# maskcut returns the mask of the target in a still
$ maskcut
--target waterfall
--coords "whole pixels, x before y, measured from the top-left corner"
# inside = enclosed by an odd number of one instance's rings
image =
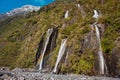
[[[80,4],[77,4],[78,8],[80,8]]]
[[[57,68],[60,61],[65,52],[66,48],[66,43],[67,39],[63,39],[61,43],[61,45],[58,55],[57,60],[55,66],[53,70],[54,73],[57,72]]]
[[[49,42],[50,37],[53,31],[52,27],[51,29],[48,29],[46,39],[44,48],[41,59],[39,67],[39,70],[41,70],[43,65],[43,61],[46,50],[47,46]]]
[[[67,10],[65,14],[65,18],[64,16],[65,19],[68,18],[69,11]]]
[[[83,8],[84,7],[79,4],[77,4],[77,6],[80,11],[83,18],[87,17],[86,16],[86,14]]]
[[[39,59],[42,52],[43,42],[44,42],[43,39],[43,35],[42,38],[39,44],[38,50],[36,54],[35,60],[35,64],[36,66]]]
[[[96,34],[98,41],[100,49],[101,49],[101,45],[100,38],[100,33],[97,25],[95,25]]]
[[[97,10],[94,10],[94,13],[93,18],[98,18],[100,16]]]
[[[100,36],[100,32],[98,28],[97,22],[95,22],[94,25],[95,25],[96,35],[99,46],[98,54],[99,58],[99,62],[100,74],[105,74],[106,71],[106,74],[108,74],[107,67],[105,63],[102,50]],[[101,13],[100,12],[99,14],[97,10],[94,10],[94,13],[93,18],[96,18],[98,21],[99,16],[100,18]]]
[[[99,45],[98,55],[99,57],[99,64],[100,70],[100,74],[104,74],[105,72],[104,68],[105,69],[107,70],[107,66],[106,68],[103,55],[101,44],[100,37],[100,33],[97,25],[95,25],[96,34]]]

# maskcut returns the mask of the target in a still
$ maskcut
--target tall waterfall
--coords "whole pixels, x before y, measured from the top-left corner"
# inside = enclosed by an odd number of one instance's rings
[[[96,34],[99,45],[99,49],[98,53],[99,59],[99,64],[100,70],[100,74],[104,74],[105,72],[104,68],[106,67],[107,68],[105,65],[103,54],[101,46],[100,35],[100,33],[97,25],[95,25]]]
[[[61,45],[58,55],[57,60],[55,66],[53,70],[53,72],[57,72],[57,68],[60,61],[65,52],[66,48],[66,43],[67,39],[63,39],[61,43]]]
[[[68,18],[69,11],[67,10],[64,17],[65,19]]]
[[[44,48],[41,59],[39,67],[39,70],[41,70],[43,65],[43,61],[46,50],[47,46],[49,42],[50,37],[53,31],[52,27],[51,29],[48,29],[46,39]]]

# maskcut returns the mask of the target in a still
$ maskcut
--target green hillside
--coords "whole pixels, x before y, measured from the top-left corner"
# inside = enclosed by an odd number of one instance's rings
[[[65,0],[67,1],[60,0],[56,0],[55,2],[46,6],[42,7],[39,11],[30,13],[25,16],[21,17],[14,17],[3,20],[0,21],[0,65],[1,67],[6,66],[12,68],[18,67],[23,68],[34,68],[35,66],[35,58],[38,48],[40,40],[44,37],[45,32],[50,28],[58,28],[58,34],[56,42],[56,45],[54,49],[51,53],[51,58],[47,61],[48,65],[48,67],[52,70],[55,64],[55,63],[62,39],[64,38],[68,38],[67,43],[67,47],[71,50],[69,56],[67,60],[68,64],[66,65],[63,60],[61,63],[60,62],[61,66],[59,66],[60,70],[59,69],[60,73],[73,73],[91,75],[98,75],[97,70],[96,72],[97,61],[98,61],[96,56],[98,48],[97,45],[94,49],[93,47],[83,47],[83,43],[82,40],[86,38],[86,37],[92,29],[91,29],[90,25],[91,25],[97,20],[92,17],[94,13],[92,11],[96,10],[100,11],[102,15],[96,22],[104,26],[103,33],[101,29],[101,42],[105,60],[106,64],[108,67],[109,75],[111,76],[120,75],[120,60],[119,62],[120,56],[120,0]],[[82,14],[80,10],[77,6],[77,4],[80,4],[85,12],[85,18],[82,17]],[[65,20],[64,15],[67,10],[69,11],[69,17]],[[63,29],[63,24],[65,24],[65,26]],[[93,39],[93,41],[92,42],[96,44]],[[39,64],[39,61],[36,63]],[[95,33],[95,29],[93,32]],[[85,43],[89,46],[89,44]]]

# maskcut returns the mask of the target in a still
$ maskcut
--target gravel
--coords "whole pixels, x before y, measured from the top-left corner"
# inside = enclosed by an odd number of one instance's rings
[[[88,76],[82,75],[68,74],[70,75],[64,75],[58,74],[60,75],[49,73],[41,73],[41,71],[37,71],[31,70],[30,69],[26,71],[23,69],[24,70],[17,68],[11,71],[7,71],[3,70],[0,71],[0,80],[120,80],[120,78],[116,78],[104,77]]]

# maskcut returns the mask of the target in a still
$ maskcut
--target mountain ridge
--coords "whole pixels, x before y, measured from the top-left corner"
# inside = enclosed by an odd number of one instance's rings
[[[10,22],[4,20],[4,24],[0,23],[0,58],[0,66],[7,66],[13,68],[17,67],[24,68],[32,68],[39,69],[40,62],[43,52],[45,53],[43,61],[42,68],[48,70],[48,72],[52,72],[55,66],[56,61],[61,47],[62,41],[67,38],[66,44],[66,48],[63,53],[62,57],[57,65],[57,69],[54,73],[67,74],[79,74],[102,76],[108,76],[115,77],[115,76],[119,77],[120,75],[120,60],[119,62],[120,56],[120,31],[119,33],[120,28],[119,24],[120,22],[120,18],[119,1],[115,0],[109,0],[101,2],[100,0],[88,0],[85,1],[81,0],[76,0],[76,2],[73,2],[69,0],[64,2],[60,2],[63,0],[59,0],[42,8],[36,12],[34,12],[30,13],[25,16],[17,18],[17,17],[12,18],[12,20],[10,17]],[[102,15],[98,17],[98,16],[93,18],[94,12],[96,13],[99,11]],[[53,33],[48,37],[47,31],[49,33],[49,29],[53,29]],[[97,54],[102,52],[103,54],[102,61],[100,62],[100,58],[101,56]],[[102,67],[101,69],[100,64],[101,63],[102,63]],[[107,70],[102,68],[106,68],[107,65]],[[101,62],[104,61],[103,63]]]
[[[0,14],[0,18],[10,17],[15,16],[25,15],[26,14],[33,11],[37,11],[41,8],[37,6],[27,5],[22,6],[21,8],[17,8],[5,13],[6,14]]]

